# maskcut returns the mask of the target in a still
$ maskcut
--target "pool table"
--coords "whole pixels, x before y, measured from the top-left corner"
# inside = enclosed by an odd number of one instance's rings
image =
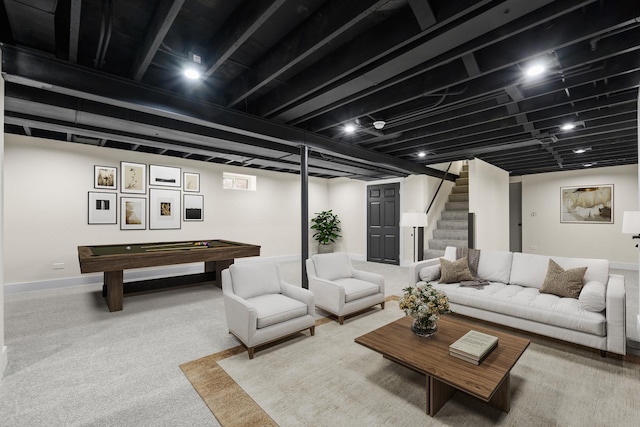
[[[110,312],[122,310],[124,293],[142,292],[179,285],[216,280],[221,271],[233,263],[235,258],[260,256],[260,246],[224,240],[211,239],[199,241],[186,241],[83,246],[78,246],[78,254],[81,273],[104,272],[103,294],[106,298]],[[204,273],[177,277],[127,283],[123,283],[123,270],[128,269],[150,267],[197,262],[204,262]]]

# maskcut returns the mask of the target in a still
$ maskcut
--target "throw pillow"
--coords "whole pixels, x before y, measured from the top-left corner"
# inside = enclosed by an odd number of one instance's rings
[[[440,277],[440,265],[433,265],[431,266],[423,267],[419,272],[419,276],[422,281],[428,282],[438,280]]]
[[[439,282],[442,283],[456,283],[462,281],[473,281],[474,279],[469,269],[467,257],[464,257],[455,261],[449,261],[443,258],[440,258],[440,264],[441,276]]]
[[[553,260],[549,259],[548,267],[546,276],[539,293],[544,293],[553,294],[561,297],[574,298],[578,298],[584,284],[583,280],[588,267],[582,267],[565,270]]]
[[[606,290],[605,285],[597,281],[589,281],[584,286],[581,291],[578,299],[581,305],[585,310],[593,312],[600,312],[606,308]]]

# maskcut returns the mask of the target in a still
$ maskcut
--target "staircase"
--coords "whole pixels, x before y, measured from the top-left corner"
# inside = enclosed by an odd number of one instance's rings
[[[468,192],[469,186],[468,169],[468,165],[464,165],[457,179],[450,195],[441,214],[441,219],[437,221],[437,226],[433,231],[433,238],[428,240],[428,248],[423,255],[425,259],[437,258],[444,255],[444,251],[447,246],[467,247],[468,243],[468,222],[469,196]]]

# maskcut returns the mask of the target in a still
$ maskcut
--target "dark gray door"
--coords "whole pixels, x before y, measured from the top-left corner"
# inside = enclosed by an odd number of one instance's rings
[[[367,260],[374,262],[385,263],[399,265],[399,234],[400,204],[399,183],[392,184],[372,185],[367,187]]]
[[[510,245],[510,252],[522,252],[522,182],[509,183],[509,223]]]

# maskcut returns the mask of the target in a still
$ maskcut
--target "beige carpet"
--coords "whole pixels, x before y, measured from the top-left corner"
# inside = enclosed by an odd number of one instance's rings
[[[513,370],[511,378],[512,399],[510,414],[503,413],[459,392],[432,418],[425,414],[425,381],[424,377],[385,359],[376,353],[354,343],[354,338],[402,316],[396,301],[389,301],[385,310],[375,309],[349,319],[343,326],[331,321],[316,329],[315,338],[302,333],[290,339],[256,352],[255,358],[251,361],[241,347],[181,365],[185,374],[222,425],[338,426],[491,425],[530,426],[635,426],[638,422],[637,400],[640,395],[640,365],[614,358],[601,358],[597,352],[532,337],[532,343]]]

